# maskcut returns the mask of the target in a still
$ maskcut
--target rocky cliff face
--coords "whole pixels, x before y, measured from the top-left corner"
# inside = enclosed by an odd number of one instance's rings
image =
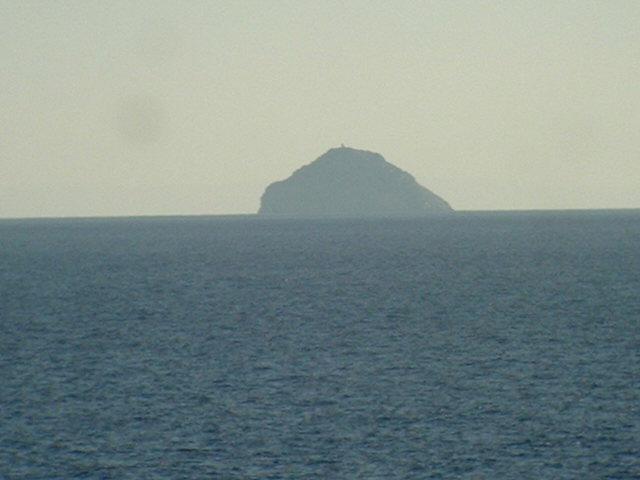
[[[296,171],[287,179],[273,183],[267,187],[261,199],[259,214],[291,216],[409,216],[452,212],[451,208],[447,202],[427,189],[417,183],[413,176],[389,163],[380,154],[343,147],[330,150],[310,164],[303,167]]]

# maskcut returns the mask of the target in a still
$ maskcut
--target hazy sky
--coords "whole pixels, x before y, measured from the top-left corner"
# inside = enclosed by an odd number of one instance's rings
[[[0,217],[161,214],[245,213],[256,211],[263,188],[340,143],[378,152],[459,209],[640,208],[640,0],[568,1],[218,1],[0,1]]]

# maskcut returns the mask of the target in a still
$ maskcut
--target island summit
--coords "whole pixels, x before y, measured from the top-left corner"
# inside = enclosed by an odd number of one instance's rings
[[[331,149],[311,163],[297,170],[287,179],[269,184],[261,198],[261,204],[258,214],[265,215],[303,217],[323,216],[361,217],[366,216],[418,216],[448,213],[454,211],[446,201],[418,183],[413,176],[388,162],[379,153],[343,147]]]

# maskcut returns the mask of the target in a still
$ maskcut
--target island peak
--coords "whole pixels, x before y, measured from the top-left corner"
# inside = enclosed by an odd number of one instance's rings
[[[414,216],[438,213],[447,213],[453,211],[448,203],[440,197],[416,182],[413,176],[388,162],[379,153],[342,146],[331,149],[311,163],[298,169],[287,179],[270,184],[262,196],[259,214],[286,216],[348,216],[352,217],[369,216]]]

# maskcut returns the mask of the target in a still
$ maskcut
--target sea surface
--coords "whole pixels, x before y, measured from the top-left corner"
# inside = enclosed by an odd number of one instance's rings
[[[199,217],[0,221],[0,479],[12,479],[605,479],[640,479],[640,211],[594,212],[464,213],[432,219],[345,219],[281,220],[252,217]]]

